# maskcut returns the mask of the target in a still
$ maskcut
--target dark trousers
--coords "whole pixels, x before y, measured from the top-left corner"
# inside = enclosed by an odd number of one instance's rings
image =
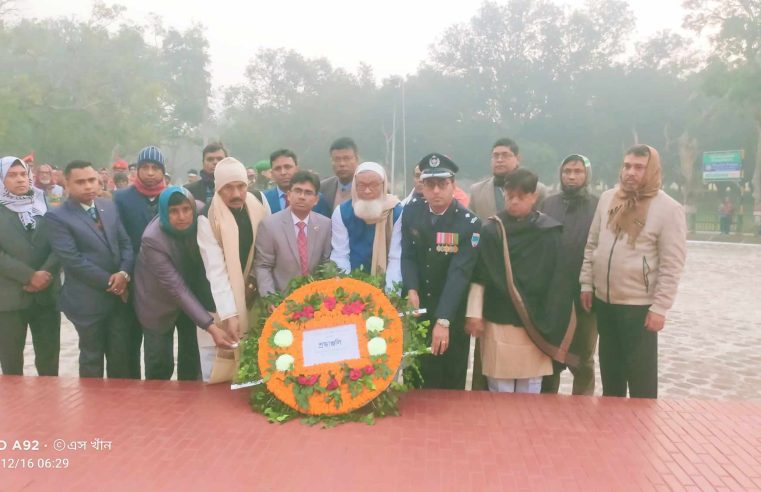
[[[601,377],[604,396],[626,396],[628,386],[629,396],[635,398],[657,398],[658,375],[657,366],[657,333],[646,330],[644,324],[650,306],[642,306],[607,304],[595,298],[595,306],[599,336],[599,354]]]
[[[423,382],[422,387],[427,388],[464,390],[467,370],[467,362],[469,347],[469,337],[464,330],[464,318],[458,315],[458,320],[452,321],[449,330],[449,346],[443,355],[424,355],[418,358]],[[431,320],[427,341],[430,346],[435,320]]]
[[[126,324],[127,338],[127,355],[130,378],[135,379],[142,379],[142,370],[140,353],[143,342],[143,330],[138,320],[134,306],[135,297],[134,288],[134,284],[130,284],[129,310],[128,311],[129,320]]]
[[[134,378],[130,363],[130,326],[134,323],[130,305],[118,302],[109,314],[89,324],[74,324],[79,336],[79,373],[80,377],[102,378],[104,373],[104,356],[107,378]]]
[[[61,320],[60,313],[55,306],[47,306],[33,305],[27,309],[21,310],[0,312],[0,364],[4,375],[23,375],[24,359],[24,349],[27,333],[27,326],[31,331],[35,357],[35,365],[39,376],[57,376],[59,365],[60,339],[60,328]]]
[[[129,372],[129,377],[133,379],[141,379],[142,375],[142,370],[140,356],[141,347],[143,342],[143,331],[132,309],[127,314],[130,320],[126,323],[127,337],[127,352]]]
[[[721,234],[725,234],[726,235],[730,234],[732,222],[732,216],[728,216],[722,215],[720,217],[720,230]]]
[[[151,330],[144,330],[144,350],[146,379],[170,380],[174,370],[174,360],[173,343],[174,327],[162,333]],[[201,374],[200,367],[200,359],[196,331],[196,325],[185,315],[181,313],[176,322],[178,341],[178,347],[177,366],[178,380],[198,380]]]
[[[594,313],[589,313],[580,308],[576,311],[577,319],[577,325],[569,352],[579,355],[580,362],[577,367],[568,367],[573,376],[572,394],[590,396],[594,394],[595,385],[594,358],[598,335],[596,318]],[[559,389],[561,372],[565,369],[564,365],[553,362],[554,374],[543,377],[541,393],[557,394]]]

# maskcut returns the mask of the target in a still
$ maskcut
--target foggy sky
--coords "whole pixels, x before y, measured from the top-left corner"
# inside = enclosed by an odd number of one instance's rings
[[[349,0],[296,1],[286,0],[244,2],[231,0],[216,0],[212,2],[196,2],[184,0],[121,0],[130,18],[143,23],[152,13],[162,16],[164,24],[183,29],[195,23],[204,24],[210,47],[212,81],[215,88],[241,82],[246,64],[259,48],[289,47],[308,57],[326,57],[335,65],[353,72],[361,61],[372,65],[378,79],[391,75],[403,75],[414,73],[421,61],[427,57],[429,47],[451,24],[468,21],[477,11],[483,0],[461,0],[446,3],[428,0],[387,0],[383,1]],[[681,24],[681,0],[629,0],[638,21],[637,36],[646,37],[664,28],[678,29]],[[89,16],[93,0],[17,0],[19,14],[26,17]],[[558,3],[581,6],[584,0],[566,0]]]

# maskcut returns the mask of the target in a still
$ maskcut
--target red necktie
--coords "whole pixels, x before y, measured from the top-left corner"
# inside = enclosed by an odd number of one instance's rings
[[[301,221],[296,224],[299,229],[297,240],[299,254],[301,267],[301,275],[309,275],[308,254],[307,243],[307,239],[305,231],[306,224]]]

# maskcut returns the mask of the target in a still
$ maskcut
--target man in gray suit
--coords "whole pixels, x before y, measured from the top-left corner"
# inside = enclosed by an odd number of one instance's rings
[[[322,193],[326,201],[331,207],[331,212],[345,201],[351,198],[352,185],[355,172],[359,162],[357,147],[354,141],[348,137],[341,137],[333,142],[329,151],[330,152],[331,164],[334,176],[322,180],[321,185]]]
[[[291,187],[288,193],[290,207],[265,218],[260,224],[256,239],[255,266],[258,288],[262,295],[283,291],[292,278],[313,272],[316,267],[329,260],[331,249],[331,220],[311,210],[319,202],[320,179],[313,173],[308,171],[298,171],[291,180]]]
[[[65,280],[60,294],[59,307],[75,326],[79,336],[79,377],[103,377],[105,356],[107,377],[124,378],[131,377],[128,359],[128,324],[132,318],[127,302],[129,293],[127,289],[133,267],[133,250],[129,238],[120,221],[115,205],[109,200],[96,198],[99,186],[97,173],[89,162],[73,161],[64,169],[69,199],[47,215],[50,227],[50,240],[53,251],[59,257],[65,273]]]
[[[40,376],[54,376],[58,375],[60,340],[60,315],[55,304],[59,280],[59,260],[52,254],[48,239],[48,228],[44,215],[47,210],[43,191],[33,187],[28,165],[16,157],[5,157],[0,162],[0,237],[0,330],[0,363],[4,375],[23,375],[24,358],[23,354],[28,326],[31,330],[35,354],[35,365]]]
[[[469,207],[481,220],[485,220],[503,210],[504,196],[503,186],[509,173],[520,167],[521,157],[517,143],[509,138],[501,138],[492,145],[491,162],[492,175],[472,185]],[[547,189],[541,182],[536,185],[538,197],[535,208],[539,207],[545,198]]]

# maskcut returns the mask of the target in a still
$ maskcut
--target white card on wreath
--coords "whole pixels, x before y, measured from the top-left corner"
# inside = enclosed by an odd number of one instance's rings
[[[360,357],[356,323],[321,329],[311,329],[303,332],[302,350],[305,367],[320,364],[338,362],[346,360],[356,359]]]

